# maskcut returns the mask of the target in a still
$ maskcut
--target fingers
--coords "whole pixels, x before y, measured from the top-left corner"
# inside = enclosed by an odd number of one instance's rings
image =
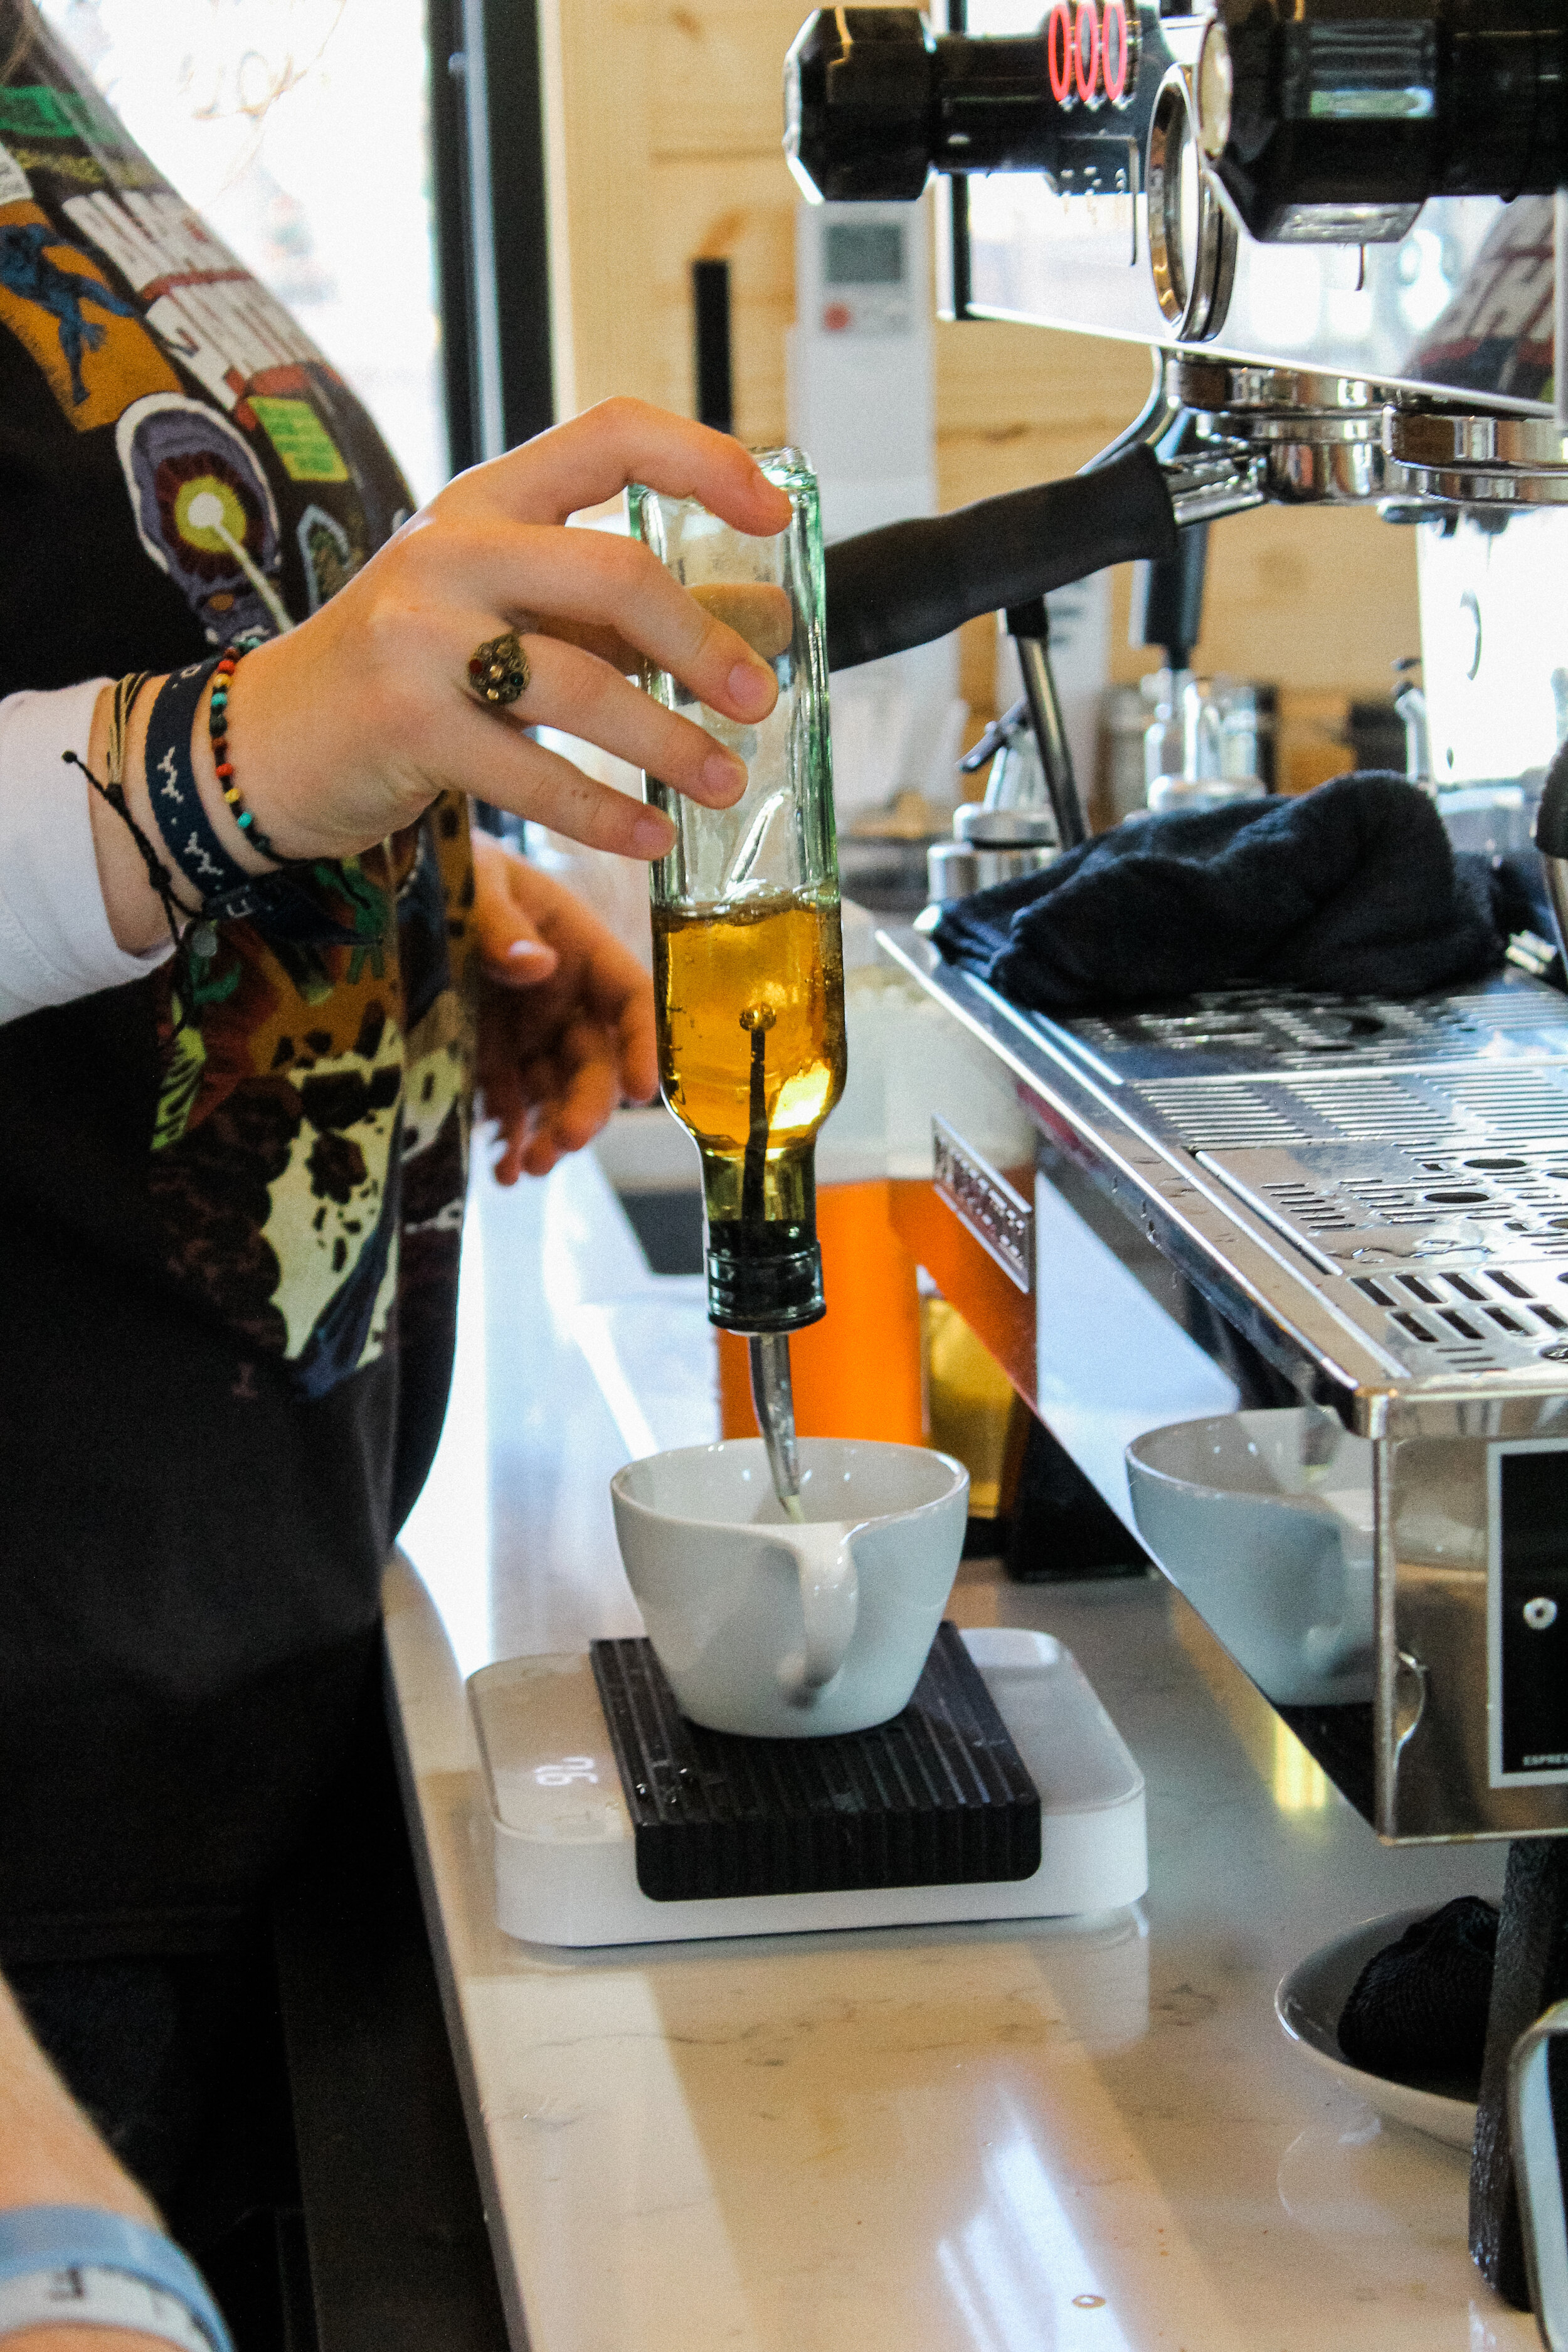
[[[509,944],[500,961],[487,961],[486,969],[489,976],[502,985],[521,988],[534,987],[553,977],[560,961],[554,950],[542,941],[520,937]]]
[[[584,1148],[608,1121],[622,1097],[615,1040],[592,1023],[581,1022],[570,1025],[555,1054],[540,1055],[524,1064],[499,1064],[484,1080],[484,1109],[497,1122],[499,1148],[492,1168],[499,1182],[510,1185],[521,1175],[547,1175],[563,1157]]]
[[[558,1155],[584,1149],[607,1122],[620,1101],[619,1070],[614,1037],[590,1023],[575,1023],[568,1032],[555,1063],[559,1085],[553,1099],[545,1105],[546,1115],[535,1141],[544,1141]]]
[[[497,1126],[496,1174],[503,1183],[547,1172],[564,1153],[583,1149],[624,1099],[648,1099],[657,1085],[653,997],[648,973],[639,961],[574,894],[487,835],[475,835],[475,927],[492,978],[498,955],[523,936],[552,951],[555,968],[548,984],[526,990],[491,989],[480,1001],[479,1076],[485,1113]]]
[[[556,950],[538,936],[525,918],[519,919],[521,928],[510,938],[497,930],[487,940],[483,924],[479,926],[482,963],[487,977],[508,988],[528,989],[537,987],[554,977],[562,961]]]
[[[632,482],[641,482],[668,496],[694,498],[737,529],[758,535],[772,535],[788,527],[789,499],[768,481],[751,456],[734,438],[637,401],[624,398],[607,401],[524,445],[496,462],[493,476],[497,490],[521,520],[559,523],[574,513],[613,498]]]
[[[547,725],[589,740],[706,806],[731,807],[743,793],[748,777],[744,761],[695,723],[667,709],[595,656],[533,633],[523,641],[531,671],[529,688],[504,719],[462,698],[459,735],[454,731],[448,757],[468,793],[584,843],[618,855],[651,859],[668,854],[675,830],[664,814],[587,777],[571,762],[521,733],[523,725]]]
[[[590,778],[566,759],[527,738],[520,730],[473,706],[454,719],[448,756],[451,772],[468,793],[584,845],[622,856],[650,862],[667,856],[675,840],[675,827],[660,812]]]
[[[633,766],[640,768],[704,805],[728,807],[740,798],[748,782],[745,761],[694,722],[666,709],[596,657],[547,637],[531,635],[523,641],[532,672],[528,690],[511,710],[513,722],[549,726],[594,743]]]
[[[645,546],[608,533],[525,527],[458,532],[427,541],[426,559],[433,576],[458,606],[477,604],[506,617],[519,631],[589,632],[631,647],[658,668],[672,672],[702,703],[745,722],[760,721],[773,708],[779,688],[773,668],[721,612],[710,610],[686,591]],[[775,635],[777,615],[770,604],[763,612]]]
[[[495,1125],[497,1148],[491,1165],[497,1183],[509,1187],[515,1184],[524,1171],[524,1159],[533,1136],[534,1110],[522,1087],[521,1075],[514,1067],[480,1073],[481,1113]]]

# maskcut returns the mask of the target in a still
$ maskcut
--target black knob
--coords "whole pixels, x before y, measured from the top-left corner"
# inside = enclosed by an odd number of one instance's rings
[[[785,60],[785,150],[794,169],[825,200],[865,199],[910,200],[921,195],[929,172],[933,43],[919,10],[893,7],[823,9],[805,23]]]
[[[1563,0],[1365,0],[1352,11],[1340,0],[1224,0],[1206,33],[1195,82],[1201,138],[1213,163],[1252,235],[1267,240],[1384,239],[1404,235],[1428,196],[1550,192],[1563,176],[1568,25]]]
[[[785,68],[785,152],[806,191],[827,200],[908,200],[920,196],[930,170],[952,173],[1054,169],[1061,131],[1077,111],[1079,131],[1089,127],[1078,100],[1054,98],[1047,36],[984,38],[934,35],[920,12],[899,6],[824,8],[806,22],[788,53]],[[1131,79],[1125,29],[1116,70],[1122,106]],[[1092,8],[1084,14],[1098,43],[1100,19]]]

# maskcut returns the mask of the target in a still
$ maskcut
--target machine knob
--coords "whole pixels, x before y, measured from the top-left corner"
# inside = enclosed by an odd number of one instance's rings
[[[1264,240],[1374,242],[1403,237],[1427,197],[1551,192],[1563,176],[1568,111],[1568,23],[1559,0],[1362,0],[1352,9],[1342,0],[1221,0],[1204,38],[1194,85],[1201,143],[1250,232]]]
[[[932,80],[932,39],[922,16],[913,8],[821,9],[805,23],[787,54],[785,64],[785,152],[806,193],[828,200],[913,200],[923,191],[930,165],[929,120]]]
[[[953,173],[1054,169],[1060,132],[1078,110],[1078,129],[1085,128],[1083,106],[1070,76],[1089,71],[1099,110],[1104,73],[1112,72],[1119,107],[1131,83],[1130,24],[1122,0],[1110,0],[1115,33],[1113,67],[1101,63],[1103,10],[1097,1],[1079,9],[1089,62],[1068,54],[1063,35],[1070,14],[1058,5],[1057,81],[1068,94],[1054,97],[1049,32],[987,38],[936,35],[916,9],[889,6],[824,8],[808,19],[789,51],[785,66],[785,152],[807,196],[827,200],[910,200],[920,196],[931,170]]]

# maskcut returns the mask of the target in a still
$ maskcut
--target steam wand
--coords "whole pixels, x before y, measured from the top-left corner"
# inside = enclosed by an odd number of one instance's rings
[[[752,1334],[749,1339],[750,1375],[753,1405],[768,1458],[775,1492],[788,1519],[805,1521],[799,1496],[800,1485],[787,1333]],[[766,1036],[776,1020],[771,1006],[761,1004],[749,1007],[740,1015],[741,1024],[751,1035],[751,1051],[748,1138],[742,1168],[742,1229],[760,1227],[764,1218],[764,1182],[769,1121],[766,1099]]]

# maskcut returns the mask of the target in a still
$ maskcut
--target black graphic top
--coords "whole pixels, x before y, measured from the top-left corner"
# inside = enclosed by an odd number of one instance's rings
[[[448,799],[374,856],[317,869],[307,887],[322,917],[302,938],[222,926],[217,953],[0,1029],[0,1958],[202,1948],[220,1939],[274,1870],[329,1778],[374,1660],[380,1570],[434,1453],[449,1374],[469,1094],[472,873],[464,807]],[[275,632],[306,616],[357,570],[409,509],[408,490],[361,404],[278,303],[240,268],[134,146],[64,49],[40,34],[0,90],[0,693],[184,664],[249,628]],[[16,46],[17,0],[0,0],[0,59]]]

